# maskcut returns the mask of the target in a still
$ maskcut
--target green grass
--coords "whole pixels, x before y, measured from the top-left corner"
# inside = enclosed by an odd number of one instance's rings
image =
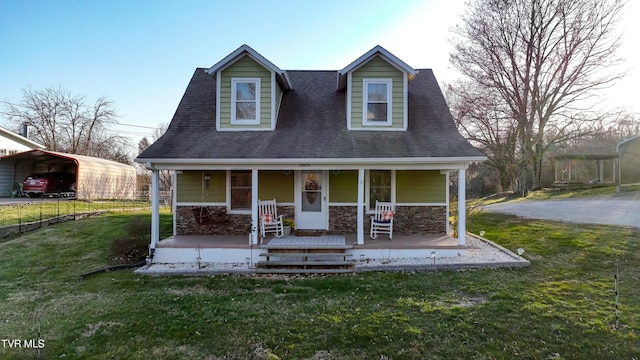
[[[54,199],[33,199],[32,201],[26,202],[20,202],[10,205],[0,206],[0,226],[4,226],[43,220],[59,216],[77,213],[100,211],[129,211],[135,209],[148,209],[150,206],[149,202],[143,201],[107,201],[89,202],[80,200]]]
[[[474,199],[467,201],[471,205],[488,205],[496,203],[537,200],[558,199],[589,197],[594,197],[606,195],[612,195],[617,193],[617,187],[612,186],[589,189],[575,189],[571,190],[549,189],[542,189],[530,191],[527,197],[521,197],[511,192],[496,194],[480,199]],[[635,192],[640,191],[640,185],[625,186],[625,192]]]
[[[0,245],[0,339],[33,339],[40,333],[46,344],[42,350],[0,348],[0,359],[62,358],[69,359],[279,359],[637,359],[640,327],[639,230],[605,226],[568,224],[525,220],[505,215],[470,213],[468,229],[474,232],[485,231],[485,236],[510,249],[524,248],[532,266],[520,270],[447,271],[424,273],[368,273],[345,276],[283,277],[229,276],[140,278],[129,271],[105,273],[80,280],[81,273],[110,263],[109,244],[114,238],[121,237],[131,213],[108,215],[60,224],[13,238]],[[610,328],[615,322],[614,275],[618,264],[620,271],[620,329]],[[171,232],[170,215],[162,213],[162,234]]]

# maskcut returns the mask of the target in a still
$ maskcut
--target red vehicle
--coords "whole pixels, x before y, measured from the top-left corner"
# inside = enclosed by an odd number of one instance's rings
[[[30,175],[24,180],[23,187],[23,193],[30,197],[54,196],[63,197],[75,197],[76,175],[72,173],[58,172],[49,172],[47,173],[39,173]]]

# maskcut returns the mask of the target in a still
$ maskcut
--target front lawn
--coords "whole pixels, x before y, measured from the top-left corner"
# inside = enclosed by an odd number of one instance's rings
[[[44,346],[39,349],[12,348],[3,340],[0,359],[64,358],[69,359],[486,359],[637,359],[640,322],[639,231],[608,226],[567,224],[520,219],[505,215],[476,213],[468,216],[470,232],[486,231],[484,236],[510,249],[523,248],[532,266],[520,270],[447,271],[423,273],[368,273],[345,276],[283,277],[233,276],[140,278],[129,271],[110,272],[80,279],[80,273],[111,263],[110,241],[122,236],[131,214],[112,214],[52,226],[0,243],[0,339],[44,339]],[[620,273],[620,328],[616,329],[614,281],[617,266]],[[170,215],[162,214],[163,234],[171,232]]]

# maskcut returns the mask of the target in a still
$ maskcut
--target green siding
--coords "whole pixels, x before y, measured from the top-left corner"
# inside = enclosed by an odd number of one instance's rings
[[[411,170],[407,171],[396,171],[396,203],[446,203],[446,175],[442,174],[438,171],[432,171]]]
[[[226,171],[184,171],[176,176],[177,202],[217,202],[222,203],[226,202]],[[203,177],[208,174],[210,177],[208,189]]]
[[[333,203],[357,203],[357,193],[358,185],[357,183],[358,171],[346,171],[342,170],[336,174],[330,171],[329,182],[329,201]]]
[[[271,72],[263,67],[248,56],[243,57],[222,71],[220,82],[220,128],[271,128]],[[237,124],[231,125],[231,78],[261,78],[260,115],[260,125],[239,125]]]
[[[353,72],[351,86],[351,128],[376,128],[376,126],[369,125],[365,127],[362,123],[363,115],[363,80],[366,78],[380,78],[393,80],[392,108],[392,125],[378,126],[381,128],[403,128],[404,124],[404,86],[403,73],[378,56],[371,60]]]
[[[259,183],[258,188],[258,197],[262,200],[270,200],[275,198],[277,202],[285,202],[294,203],[294,176],[292,171],[288,175],[283,171],[259,171],[258,178]]]

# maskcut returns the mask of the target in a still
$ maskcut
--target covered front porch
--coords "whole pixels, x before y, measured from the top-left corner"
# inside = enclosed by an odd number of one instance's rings
[[[278,205],[278,213],[295,221],[298,229],[316,230],[326,235],[341,235],[355,257],[381,258],[381,250],[390,251],[400,258],[417,254],[420,258],[435,251],[440,256],[457,256],[463,253],[466,246],[465,191],[465,171],[468,161],[461,159],[439,161],[419,159],[399,159],[393,163],[373,164],[358,167],[353,164],[328,163],[282,164],[244,164],[231,170],[228,166],[216,165],[193,167],[166,167],[175,171],[174,225],[172,238],[159,240],[158,169],[151,166],[152,174],[152,235],[150,250],[153,262],[173,261],[199,258],[219,262],[243,261],[255,255],[249,250],[259,248],[260,241],[258,200],[275,199]],[[375,240],[369,238],[369,225],[375,200],[392,202],[395,207],[393,242],[384,237]],[[449,185],[453,176],[457,176],[457,218],[455,222],[457,237],[447,236],[454,231],[449,221]],[[223,212],[228,221],[221,224],[200,224],[194,214],[206,208],[209,212]],[[192,255],[196,248],[199,255]]]

